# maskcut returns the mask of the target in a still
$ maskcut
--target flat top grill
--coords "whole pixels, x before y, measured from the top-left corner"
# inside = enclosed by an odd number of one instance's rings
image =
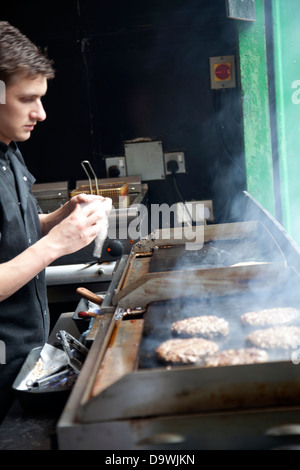
[[[118,433],[121,425],[128,423],[129,435],[135,425],[139,432],[143,423],[147,429],[150,423],[154,425],[145,435],[178,431],[187,438],[186,448],[190,448],[190,436],[196,436],[192,443],[197,446],[202,437],[207,439],[207,427],[211,429],[211,422],[199,430],[192,427],[192,422],[198,424],[202,417],[216,418],[217,424],[222,423],[225,415],[230,409],[230,416],[239,415],[244,424],[245,416],[251,417],[267,409],[273,417],[273,411],[290,409],[295,405],[299,410],[300,382],[299,366],[292,361],[291,350],[282,350],[265,362],[221,367],[204,367],[200,364],[175,366],[163,365],[156,359],[155,348],[163,341],[170,338],[171,322],[187,317],[208,314],[223,317],[230,323],[229,336],[219,340],[220,350],[243,347],[246,335],[254,328],[244,326],[241,322],[241,315],[249,311],[280,307],[299,307],[300,286],[300,251],[294,246],[281,228],[266,216],[261,218],[265,223],[247,222],[205,227],[203,249],[198,251],[185,251],[182,241],[153,237],[136,244],[128,258],[112,294],[111,328],[104,342],[101,327],[95,338],[95,342],[79,379],[77,393],[72,400],[75,409],[72,419],[83,426],[91,424],[108,427],[109,433],[115,424]],[[115,317],[118,311],[142,306],[144,313],[139,317],[126,315],[119,322]],[[263,434],[268,426],[262,417],[261,431]],[[187,423],[186,430],[182,430],[182,422]],[[236,250],[237,245],[243,252]]]
[[[300,297],[299,292],[293,282],[299,282],[299,279],[290,280],[286,286],[281,282],[272,288],[263,289],[260,293],[248,291],[239,295],[202,298],[195,299],[184,298],[161,302],[155,302],[148,306],[144,319],[143,335],[141,341],[139,351],[138,368],[147,368],[166,367],[166,364],[159,361],[154,350],[163,342],[175,337],[171,330],[172,323],[182,319],[204,315],[211,315],[226,319],[229,324],[229,334],[225,336],[219,336],[212,339],[219,346],[219,351],[231,349],[239,349],[251,347],[246,340],[247,335],[252,331],[263,327],[244,325],[241,321],[241,315],[250,311],[274,308],[284,308],[291,307],[298,308],[300,304]],[[269,361],[278,361],[291,360],[292,349],[275,349],[268,351]],[[293,322],[293,326],[300,326],[300,319]],[[286,298],[283,292],[287,292],[291,293]],[[195,366],[201,368],[201,362]]]
[[[255,240],[249,238],[240,240],[222,240],[217,241],[213,240],[206,242],[200,250],[186,250],[184,246],[174,246],[164,250],[163,255],[161,250],[155,250],[151,257],[148,272],[152,273],[178,270],[195,269],[203,269],[223,267],[241,263],[247,260],[247,262],[278,262],[282,261],[282,256],[280,252],[275,250],[273,244],[262,243],[260,247]]]
[[[247,348],[245,338],[252,329],[241,324],[241,315],[248,311],[279,307],[298,307],[300,298],[299,287],[299,275],[294,268],[287,266],[283,253],[261,224],[246,224],[208,228],[203,251],[185,252],[181,242],[173,244],[164,239],[154,250],[149,249],[149,244],[142,245],[129,257],[114,298],[116,311],[143,307],[145,311],[141,318],[126,316],[114,321],[114,328],[93,376],[86,388],[78,413],[79,421],[88,422],[108,420],[224,409],[236,409],[297,403],[300,390],[300,380],[297,369],[291,360],[291,350],[268,350],[269,360],[262,363],[221,367],[203,367],[202,363],[172,366],[158,362],[155,349],[164,340],[172,338],[171,325],[174,321],[192,316],[213,315],[225,318],[229,323],[229,335],[217,340],[220,350]],[[207,258],[215,263],[213,269],[206,262]],[[234,249],[239,245],[240,250]]]

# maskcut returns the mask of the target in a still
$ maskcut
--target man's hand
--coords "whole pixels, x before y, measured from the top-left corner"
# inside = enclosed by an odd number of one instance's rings
[[[71,199],[66,205],[64,213],[65,217],[56,225],[50,230],[47,236],[51,245],[53,252],[58,257],[75,252],[88,245],[94,240],[103,227],[107,227],[108,222],[107,218],[112,206],[111,199],[102,197],[82,194]]]
[[[55,211],[48,214],[41,214],[39,215],[41,225],[42,235],[47,235],[50,230],[55,226],[61,222],[71,214],[79,203],[81,205],[90,203],[94,201],[107,201],[108,199],[101,196],[91,195],[86,194],[82,193],[72,198],[65,204],[61,207]],[[111,210],[111,204],[110,207]]]

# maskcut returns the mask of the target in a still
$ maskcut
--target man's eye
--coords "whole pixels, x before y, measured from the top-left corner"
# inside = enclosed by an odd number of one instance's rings
[[[20,98],[20,101],[23,103],[30,103],[34,101],[34,98],[30,97],[22,97],[24,98]]]

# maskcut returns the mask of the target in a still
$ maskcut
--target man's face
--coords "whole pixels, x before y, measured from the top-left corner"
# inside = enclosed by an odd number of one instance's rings
[[[47,80],[44,76],[40,75],[35,78],[29,78],[19,74],[12,82],[6,86],[6,104],[0,104],[0,140],[8,145],[12,141],[21,142],[26,140],[30,137],[31,132],[38,121],[42,121],[46,119],[46,114],[42,105],[41,98],[46,94],[47,88]]]

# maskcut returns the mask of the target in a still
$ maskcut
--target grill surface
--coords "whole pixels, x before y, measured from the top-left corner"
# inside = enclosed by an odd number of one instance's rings
[[[139,368],[165,367],[166,365],[160,362],[157,358],[155,352],[155,348],[164,341],[175,337],[171,331],[171,326],[173,322],[186,318],[204,315],[212,315],[223,318],[229,322],[229,333],[227,336],[214,338],[213,341],[217,343],[220,351],[227,349],[238,349],[250,347],[245,338],[250,332],[261,328],[243,325],[241,321],[241,315],[252,310],[261,310],[267,308],[284,307],[293,307],[298,308],[300,297],[297,291],[285,298],[281,291],[265,289],[260,295],[248,293],[238,296],[226,296],[201,299],[188,299],[184,298],[171,301],[159,302],[152,303],[148,308],[145,317],[143,338],[140,345],[139,358]],[[291,360],[292,350],[276,350],[268,351],[269,355],[269,361],[282,360]],[[300,326],[300,320],[293,322],[293,325]]]
[[[184,246],[173,247],[164,249],[162,254],[162,250],[154,251],[151,257],[149,272],[159,272],[179,270],[183,270],[192,268],[197,269],[203,269],[223,267],[243,262],[272,262],[281,261],[282,257],[280,253],[274,249],[274,244],[267,243],[258,246],[257,241],[249,239],[244,239],[240,240],[227,240],[211,241],[207,243],[199,250],[186,250]]]

